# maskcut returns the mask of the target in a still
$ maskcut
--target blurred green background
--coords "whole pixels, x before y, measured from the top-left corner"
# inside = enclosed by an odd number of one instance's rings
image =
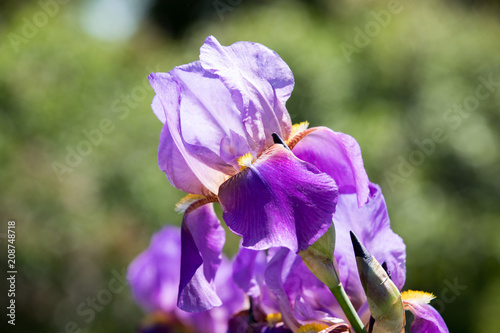
[[[500,331],[500,55],[500,11],[497,1],[325,1],[268,1],[228,0],[212,1],[69,0],[9,1],[0,3],[0,240],[3,253],[1,274],[5,274],[7,220],[17,221],[17,315],[15,328],[7,325],[5,317],[6,291],[1,291],[2,320],[0,326],[12,332],[132,332],[144,315],[131,299],[128,287],[109,294],[109,285],[148,244],[150,236],[165,224],[180,224],[181,218],[172,208],[184,194],[172,188],[157,166],[156,153],[161,124],[149,109],[153,93],[145,78],[152,71],[168,71],[174,66],[197,60],[204,38],[212,33],[224,46],[243,39],[262,43],[277,52],[291,67],[297,84],[287,106],[294,122],[308,120],[312,126],[323,125],[355,136],[362,148],[365,165],[371,180],[381,185],[387,201],[393,228],[407,243],[407,289],[427,290],[438,296],[437,307],[452,332]],[[232,255],[237,239],[228,233],[227,253]],[[106,305],[92,307],[85,302],[110,297]],[[86,144],[87,135],[93,135],[94,144]],[[75,157],[73,151],[83,151],[85,156]]]

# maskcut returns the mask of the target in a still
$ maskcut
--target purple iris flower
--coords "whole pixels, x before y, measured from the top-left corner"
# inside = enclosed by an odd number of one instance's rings
[[[243,292],[237,287],[232,278],[232,263],[222,256],[220,266],[214,281],[215,286],[222,303],[221,307],[198,313],[185,312],[177,307],[177,296],[180,279],[179,275],[181,263],[181,231],[175,227],[167,226],[153,236],[149,247],[132,262],[128,269],[127,278],[130,284],[133,297],[149,315],[141,332],[186,332],[217,333],[226,331],[230,317],[244,307],[245,299]]]
[[[303,262],[301,257],[285,247],[269,251],[265,265],[259,257],[263,255],[251,250],[241,251],[236,259],[233,274],[238,286],[247,292],[259,284],[261,290],[269,289],[274,295],[274,300],[279,303],[273,306],[279,308],[282,321],[287,328],[296,333],[304,325],[312,332],[318,332],[327,328],[342,331],[348,323],[339,305],[326,286],[313,275]],[[369,201],[362,207],[358,207],[356,194],[340,194],[336,212],[333,218],[336,232],[335,257],[338,263],[339,278],[359,316],[366,325],[369,321],[370,313],[365,294],[360,281],[354,254],[350,239],[349,230],[354,231],[369,251],[381,262],[385,262],[397,287],[401,290],[404,284],[406,272],[405,263],[406,256],[404,243],[400,237],[391,230],[385,200],[378,185],[370,184]],[[437,311],[428,304],[433,295],[420,292],[402,292],[405,309],[413,311],[415,318],[410,331],[416,333],[430,332],[447,333],[446,325]],[[247,277],[242,281],[240,277]]]
[[[224,220],[231,231],[243,238],[243,246],[257,251],[282,246],[296,252],[303,250],[315,242],[330,226],[339,193],[355,195],[359,206],[364,204],[368,197],[368,178],[364,169],[359,146],[352,137],[323,127],[307,129],[306,124],[292,125],[285,104],[293,89],[294,81],[290,68],[275,52],[260,44],[248,42],[240,42],[224,47],[210,35],[201,48],[199,61],[176,67],[167,73],[152,73],[149,78],[156,95],[152,103],[153,111],[164,124],[160,138],[158,157],[160,169],[164,171],[171,184],[190,194],[177,205],[184,214],[182,233],[182,262],[178,304],[182,309],[192,312],[205,310],[220,305],[221,301],[212,287],[224,241],[223,231],[212,207],[206,208],[206,203],[220,202]],[[287,144],[290,149],[274,142],[273,133]]]
[[[305,304],[304,297],[315,305],[320,303],[324,305],[324,308],[330,310],[335,301],[328,289],[315,277],[303,263],[301,257],[286,248],[273,248],[266,252],[241,248],[234,263],[233,277],[237,285],[250,297],[252,306],[247,313],[242,313],[232,318],[231,322],[236,322],[241,326],[243,322],[247,322],[246,331],[254,333],[261,332],[318,332],[328,327],[333,332],[348,332],[348,325],[342,320],[323,311],[314,311],[310,304]]]

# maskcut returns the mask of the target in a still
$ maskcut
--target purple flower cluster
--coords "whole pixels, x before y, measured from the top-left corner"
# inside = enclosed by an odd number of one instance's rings
[[[370,183],[364,168],[359,145],[351,136],[322,127],[309,128],[307,123],[292,125],[285,104],[293,89],[294,81],[290,68],[275,52],[258,43],[241,42],[225,47],[210,35],[201,48],[199,61],[176,67],[168,73],[152,73],[149,78],[156,95],[152,104],[153,111],[163,124],[158,153],[159,165],[173,186],[189,193],[176,207],[184,215],[180,230],[168,226],[153,236],[150,247],[130,265],[128,275],[134,297],[150,316],[142,330],[146,332],[350,332],[349,321],[328,288],[306,266],[298,253],[306,250],[334,225],[336,236],[334,258],[336,273],[360,319],[369,328],[372,300],[367,299],[349,233],[354,232],[377,261],[385,264],[396,287],[401,290],[405,281],[405,246],[401,238],[391,230],[385,202],[379,186]],[[402,293],[404,307],[415,314],[411,332],[449,332],[440,315],[428,303],[433,295],[418,292]],[[222,254],[226,234],[213,208],[214,203],[220,203],[226,227],[242,238],[240,251],[231,263]]]

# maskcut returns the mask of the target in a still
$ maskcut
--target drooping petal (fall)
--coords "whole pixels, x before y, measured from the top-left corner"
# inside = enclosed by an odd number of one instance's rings
[[[178,298],[178,306],[182,309],[189,312],[197,312],[207,310],[215,306],[221,305],[221,301],[215,290],[215,286],[214,281],[217,270],[221,262],[222,249],[225,241],[225,233],[213,209],[213,204],[207,204],[185,214],[182,225],[181,234],[181,247],[182,251],[181,260],[181,273]]]
[[[139,332],[158,332],[173,331],[192,332],[194,328],[196,332],[207,333],[225,332],[227,330],[229,318],[242,309],[245,303],[243,292],[238,288],[232,278],[232,262],[223,257],[215,278],[215,283],[217,294],[222,302],[222,306],[206,311],[195,313],[188,313],[178,308],[176,304],[180,278],[181,260],[181,229],[176,227],[168,226],[153,235],[150,246],[133,261],[128,268],[127,277],[134,298],[148,314]]]
[[[235,233],[243,237],[243,246],[257,250],[283,246],[288,248],[295,252],[305,249],[319,238],[330,226],[337,199],[337,187],[333,179],[312,165],[297,158],[289,151],[280,145],[274,145],[259,157],[256,162],[222,184],[219,190],[219,200],[223,209],[223,217],[228,227]]]
[[[297,157],[303,160],[313,164],[321,171],[326,173],[334,179],[339,187],[339,193],[344,194],[357,193],[357,202],[360,207],[367,201],[369,192],[369,181],[365,170],[359,145],[354,138],[346,134],[333,131],[325,127],[317,127],[295,144],[292,150]]]

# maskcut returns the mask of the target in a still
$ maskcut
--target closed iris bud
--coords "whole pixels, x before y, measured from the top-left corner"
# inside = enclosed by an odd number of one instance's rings
[[[333,223],[332,224],[325,234],[324,234],[312,245],[305,250],[298,252],[305,264],[314,275],[329,288],[332,288],[339,285],[339,279],[337,273],[334,256],[335,242],[335,231]]]
[[[371,314],[375,321],[373,327],[373,333],[391,332],[403,332],[405,324],[405,314],[400,292],[380,263],[375,259],[361,243],[355,234],[351,231],[351,239],[354,249],[356,260],[361,282],[365,291]]]

